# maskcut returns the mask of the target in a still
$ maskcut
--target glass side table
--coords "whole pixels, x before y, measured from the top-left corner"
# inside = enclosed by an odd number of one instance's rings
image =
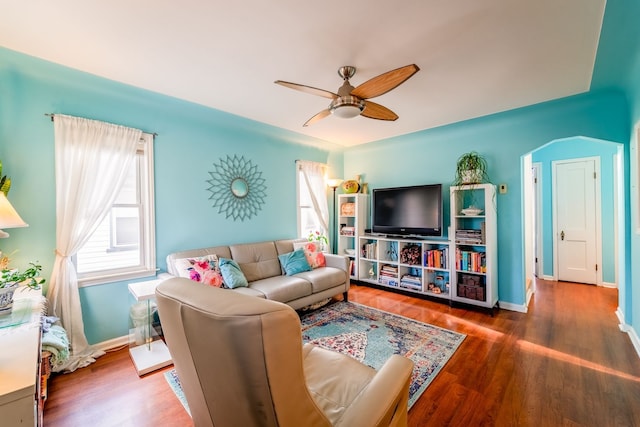
[[[129,352],[137,372],[139,376],[172,364],[171,356],[166,345],[153,327],[153,316],[157,307],[153,301],[155,298],[155,290],[158,284],[162,282],[161,279],[133,283],[129,283],[128,287],[129,291],[137,302],[132,306],[131,313],[136,315],[131,319],[133,324],[129,334]]]

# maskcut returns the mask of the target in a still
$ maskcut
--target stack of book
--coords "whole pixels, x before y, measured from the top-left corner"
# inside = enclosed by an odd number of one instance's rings
[[[355,227],[349,226],[345,226],[340,229],[341,231],[341,235],[348,236],[355,236]]]
[[[483,244],[484,240],[482,230],[470,229],[457,229],[455,235],[456,243],[461,244]]]
[[[400,287],[413,290],[421,291],[422,286],[421,283],[421,277],[407,274],[403,275],[400,281]]]
[[[372,243],[364,244],[362,247],[362,251],[361,255],[363,258],[370,259],[376,259],[377,245],[378,244],[374,242]]]
[[[378,281],[382,284],[389,286],[393,286],[398,287],[398,267],[396,266],[384,264],[381,268]]]

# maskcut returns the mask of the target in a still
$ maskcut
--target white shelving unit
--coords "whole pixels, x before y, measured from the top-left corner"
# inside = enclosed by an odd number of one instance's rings
[[[337,254],[346,255],[351,259],[351,263],[350,274],[352,279],[358,279],[358,260],[359,256],[358,245],[358,236],[363,235],[369,218],[369,198],[367,194],[357,193],[352,194],[342,194],[338,195],[338,208],[336,225],[337,229],[336,233],[338,241],[337,244]]]
[[[450,233],[453,249],[451,286],[452,290],[452,300],[464,303],[493,309],[498,303],[497,265],[497,242],[496,187],[492,184],[478,184],[450,187],[451,226]],[[479,212],[473,212],[471,208],[477,208]]]
[[[358,238],[359,244],[358,277],[359,281],[396,289],[401,289],[448,300],[451,298],[450,284],[451,272],[450,268],[452,251],[450,242],[446,240],[426,240],[394,238],[372,235],[363,235]]]

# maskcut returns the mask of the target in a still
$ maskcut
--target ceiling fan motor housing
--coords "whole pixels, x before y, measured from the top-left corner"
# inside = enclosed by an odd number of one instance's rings
[[[365,107],[365,101],[357,97],[350,95],[344,95],[346,96],[341,96],[332,101],[329,107],[330,112],[334,115],[341,118],[352,118],[357,116],[361,114]]]

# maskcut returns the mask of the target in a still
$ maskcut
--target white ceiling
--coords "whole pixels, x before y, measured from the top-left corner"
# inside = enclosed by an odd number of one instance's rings
[[[196,103],[345,146],[369,142],[584,92],[589,90],[606,0],[408,0],[400,1],[364,0],[307,2],[298,0],[247,0],[243,1],[193,0],[120,0],[98,1],[74,0],[0,0],[0,44],[4,47],[107,78]],[[355,86],[381,73],[412,63],[417,64],[422,70],[393,91],[373,99],[400,115],[394,123],[363,118],[343,119],[331,116],[305,129],[301,124],[328,105],[329,100],[273,84],[279,78],[335,92],[342,82],[336,71],[343,64],[358,67],[351,83]]]

